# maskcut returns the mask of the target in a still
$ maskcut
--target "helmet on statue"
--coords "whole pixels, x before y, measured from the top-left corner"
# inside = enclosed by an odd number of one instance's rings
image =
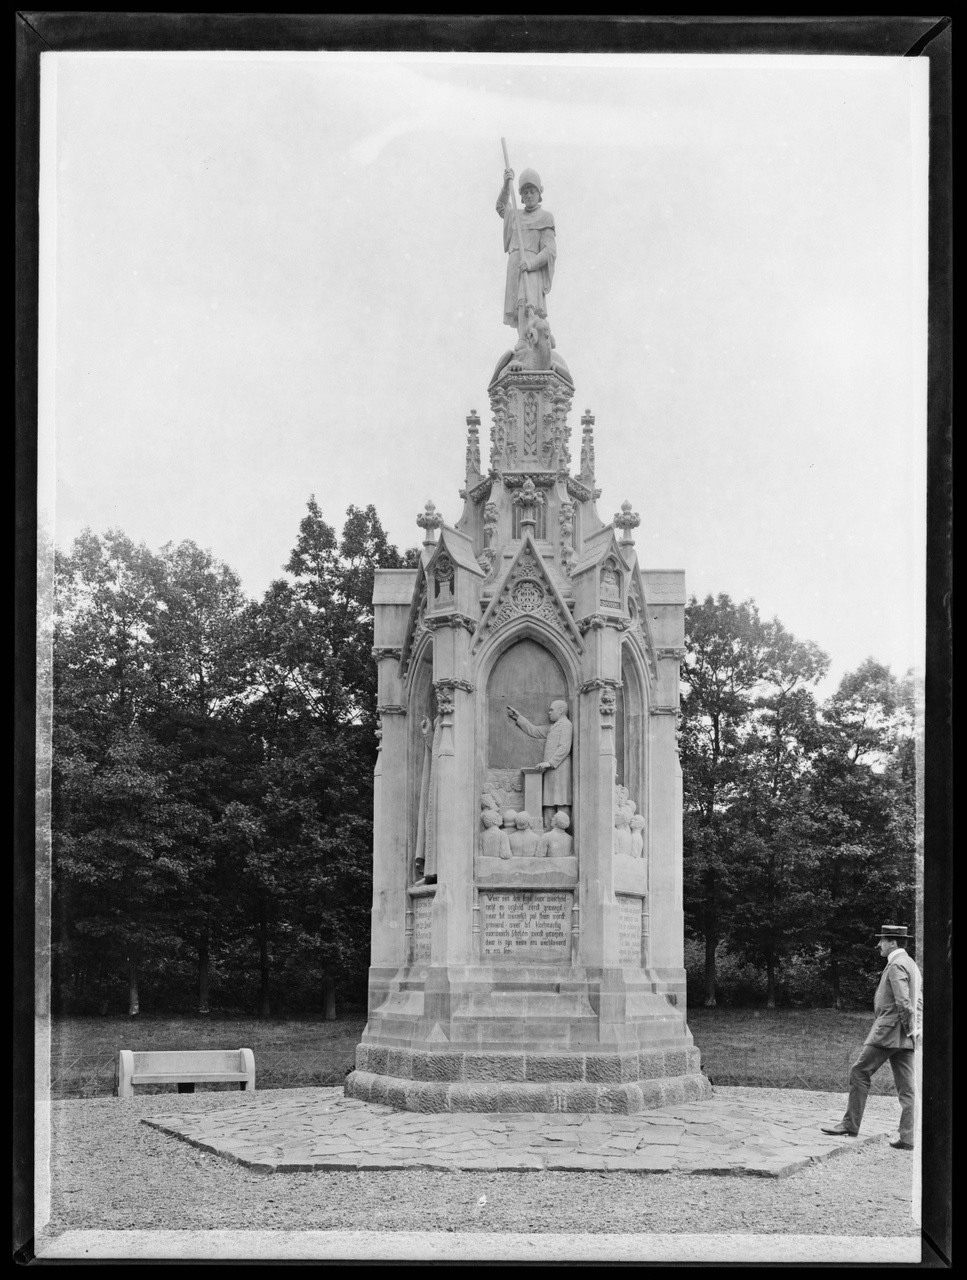
[[[540,180],[540,176],[535,169],[527,168],[520,173],[518,181],[519,191],[522,192],[525,186],[530,185],[536,187],[539,192],[543,193],[543,187]]]

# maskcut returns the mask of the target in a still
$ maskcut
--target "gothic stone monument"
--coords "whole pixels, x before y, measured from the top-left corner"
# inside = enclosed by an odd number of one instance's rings
[[[416,1111],[632,1112],[711,1094],[686,1023],[683,957],[681,777],[675,738],[685,597],[683,573],[640,567],[631,534],[640,521],[627,502],[610,523],[597,514],[592,415],[584,414],[578,471],[572,475],[569,417],[574,387],[566,365],[556,354],[544,309],[556,254],[553,217],[540,207],[540,178],[530,169],[520,175],[525,209],[518,214],[507,172],[498,205],[509,260],[503,319],[518,329],[518,344],[500,362],[488,389],[493,420],[488,468],[481,468],[478,416],[469,415],[463,514],[449,527],[430,502],[418,519],[426,534],[418,569],[377,571],[374,595],[381,745],[375,773],[374,888],[368,1021],[345,1090],[350,1096]]]

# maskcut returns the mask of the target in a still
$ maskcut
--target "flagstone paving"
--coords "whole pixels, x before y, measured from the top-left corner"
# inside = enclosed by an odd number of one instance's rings
[[[861,1137],[851,1138],[823,1135],[820,1126],[840,1118],[843,1096],[791,1090],[780,1099],[757,1100],[748,1090],[716,1088],[713,1098],[629,1116],[562,1114],[412,1113],[346,1098],[340,1089],[320,1089],[311,1092],[278,1090],[246,1095],[237,1107],[143,1119],[143,1123],[207,1151],[260,1171],[284,1173],[332,1169],[571,1170],[712,1173],[785,1177],[812,1162],[895,1136],[898,1113],[894,1097],[870,1097]]]

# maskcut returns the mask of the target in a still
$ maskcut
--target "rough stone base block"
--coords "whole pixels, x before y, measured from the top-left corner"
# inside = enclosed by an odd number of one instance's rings
[[[666,1078],[700,1074],[700,1049],[690,1045],[661,1050],[585,1051],[574,1049],[568,1051],[528,1050],[514,1051],[451,1050],[437,1051],[361,1043],[356,1050],[355,1071],[394,1079],[446,1083],[476,1083],[501,1084],[513,1083],[544,1084],[558,1082],[600,1084],[604,1085],[659,1081]]]
[[[423,1053],[411,1050],[361,1045],[357,1051],[357,1069],[346,1078],[345,1092],[348,1097],[416,1112],[508,1112],[633,1114],[665,1106],[711,1098],[711,1084],[699,1070],[698,1051],[603,1054],[551,1054]]]

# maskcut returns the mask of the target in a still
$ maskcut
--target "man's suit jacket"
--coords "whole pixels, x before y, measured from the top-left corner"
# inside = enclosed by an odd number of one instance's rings
[[[916,964],[904,949],[897,949],[890,957],[881,977],[874,1000],[875,1022],[864,1044],[883,1048],[912,1049],[915,1045],[909,1033],[919,1028],[922,1008],[921,976]]]
[[[571,762],[570,757],[573,733],[573,725],[565,715],[549,726],[536,726],[524,717],[518,716],[517,725],[530,737],[545,740],[544,759],[552,766],[543,777],[543,806],[550,806],[571,803]]]

